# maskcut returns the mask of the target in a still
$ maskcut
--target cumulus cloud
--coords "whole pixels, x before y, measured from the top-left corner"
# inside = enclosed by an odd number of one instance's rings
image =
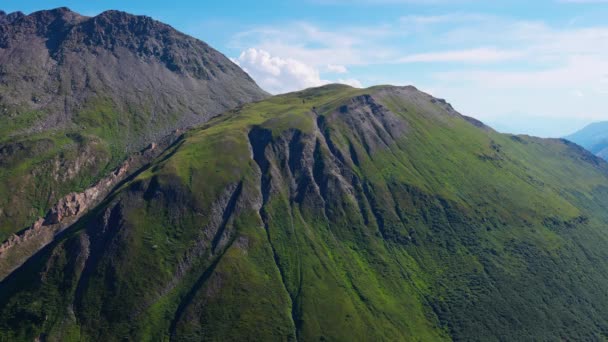
[[[250,48],[241,53],[236,61],[252,78],[258,82],[260,86],[271,93],[278,94],[326,84],[330,82],[321,79],[319,71],[315,68],[297,60],[289,58],[284,58],[273,56],[265,50]]]
[[[241,53],[239,57],[232,60],[241,67],[264,89],[273,94],[277,94],[300,90],[307,88],[321,86],[333,82],[321,78],[319,69],[298,60],[290,58],[283,58],[272,55],[263,49],[249,48]],[[336,81],[356,87],[362,87],[361,83],[355,79],[346,79]],[[347,71],[345,66],[333,65],[335,72]]]
[[[348,71],[348,70],[344,65],[340,65],[330,64],[326,66],[326,70],[329,72],[336,73],[347,73]]]

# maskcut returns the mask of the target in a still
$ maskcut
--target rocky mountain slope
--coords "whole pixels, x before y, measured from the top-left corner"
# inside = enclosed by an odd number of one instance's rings
[[[565,138],[576,143],[584,147],[588,150],[604,159],[608,159],[608,122],[597,122],[589,125],[571,135]]]
[[[608,338],[608,248],[608,164],[574,144],[561,140],[549,140],[500,134],[473,119],[460,115],[446,102],[408,87],[378,87],[361,89],[334,85],[278,96],[233,110],[186,134],[149,165],[119,185],[102,204],[84,216],[0,284],[0,340],[241,340],[253,337],[259,340],[484,340],[600,340]]]
[[[110,10],[94,17],[86,17],[63,8],[29,14],[0,12],[0,240],[4,241],[12,234],[30,225],[39,217],[44,217],[48,209],[69,193],[83,191],[117,167],[130,155],[176,130],[205,122],[214,116],[248,102],[262,99],[267,96],[246,73],[224,56],[204,43],[150,18]]]

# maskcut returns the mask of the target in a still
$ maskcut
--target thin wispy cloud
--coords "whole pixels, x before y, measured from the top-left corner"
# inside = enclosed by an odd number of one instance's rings
[[[400,22],[405,25],[433,25],[449,23],[462,23],[483,22],[489,22],[498,19],[497,17],[489,14],[467,13],[456,12],[458,13],[453,13],[434,15],[408,15],[400,17]]]
[[[366,64],[375,59],[382,60],[397,53],[395,48],[383,42],[389,38],[404,34],[384,25],[380,25],[368,27],[348,27],[337,30],[326,29],[307,22],[291,22],[278,27],[264,26],[258,27],[235,34],[229,45],[234,48],[243,49],[254,47],[262,49],[276,55],[297,59],[318,67],[323,67],[329,65],[351,65]]]
[[[490,63],[504,61],[522,57],[524,56],[524,52],[514,51],[508,51],[491,48],[482,47],[473,49],[425,53],[408,55],[402,58],[397,59],[394,63],[435,63],[439,62],[460,63]]]
[[[330,64],[326,66],[326,70],[327,72],[336,73],[347,73],[348,71],[348,69],[343,65],[338,65]]]
[[[255,28],[235,35],[232,44],[244,50],[252,46],[284,59],[294,59],[318,72],[318,77],[309,78],[303,85],[328,81],[367,86],[379,83],[404,84],[404,75],[412,83],[424,89],[432,89],[439,96],[453,99],[463,112],[485,119],[507,116],[518,108],[530,108],[537,116],[598,118],[608,115],[608,102],[602,94],[608,93],[608,86],[600,71],[608,69],[608,26],[594,25],[581,25],[580,21],[570,26],[555,25],[541,20],[521,20],[492,14],[456,12],[418,15],[412,14],[398,17],[394,20],[352,27],[345,26],[333,27],[307,22],[296,22],[284,24],[279,27],[266,26]],[[383,68],[392,70],[390,75],[373,71]],[[418,66],[430,70],[425,72],[417,71]],[[580,111],[583,98],[586,106],[584,111]],[[338,72],[345,77],[330,78]],[[478,94],[485,94],[480,101]],[[291,79],[290,84],[299,84]]]

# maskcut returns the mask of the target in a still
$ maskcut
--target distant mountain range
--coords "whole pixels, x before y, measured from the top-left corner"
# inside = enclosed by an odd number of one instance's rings
[[[582,127],[589,122],[572,118],[554,117],[550,118],[545,116],[541,116],[528,113],[517,112],[513,112],[506,115],[485,119],[484,122],[496,130],[502,133],[518,134],[534,136],[545,138],[557,138],[572,133],[572,127]],[[550,119],[550,125],[547,124]]]
[[[590,124],[582,129],[566,137],[565,138],[582,146],[591,152],[605,159],[608,159],[608,121],[603,121]]]

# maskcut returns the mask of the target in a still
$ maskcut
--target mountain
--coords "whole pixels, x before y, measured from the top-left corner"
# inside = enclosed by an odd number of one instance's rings
[[[421,341],[600,340],[608,338],[608,231],[608,164],[567,140],[500,134],[476,120],[459,114],[447,102],[409,87],[380,86],[367,89],[332,85],[279,96],[237,108],[185,133],[150,163],[116,186],[110,195],[0,283],[0,335],[2,340],[302,340],[417,340]]]
[[[116,11],[108,11],[94,17],[81,16],[64,7],[30,14],[0,12],[0,240],[4,241],[12,234],[29,226],[66,196],[84,191],[109,174],[130,156],[152,143],[157,143],[175,131],[205,122],[214,116],[247,102],[260,100],[268,96],[249,76],[227,58],[203,42],[179,32],[169,26],[144,16],[136,16]]]
[[[551,124],[547,125],[548,117],[515,111],[505,114],[504,115],[485,120],[484,122],[499,132],[504,133],[527,135],[549,138],[562,137],[567,134],[571,133],[571,127],[580,127],[588,122],[584,119],[554,117],[550,118]]]
[[[604,159],[608,159],[608,121],[600,122],[593,123],[565,138],[576,143],[584,147],[588,150]]]

